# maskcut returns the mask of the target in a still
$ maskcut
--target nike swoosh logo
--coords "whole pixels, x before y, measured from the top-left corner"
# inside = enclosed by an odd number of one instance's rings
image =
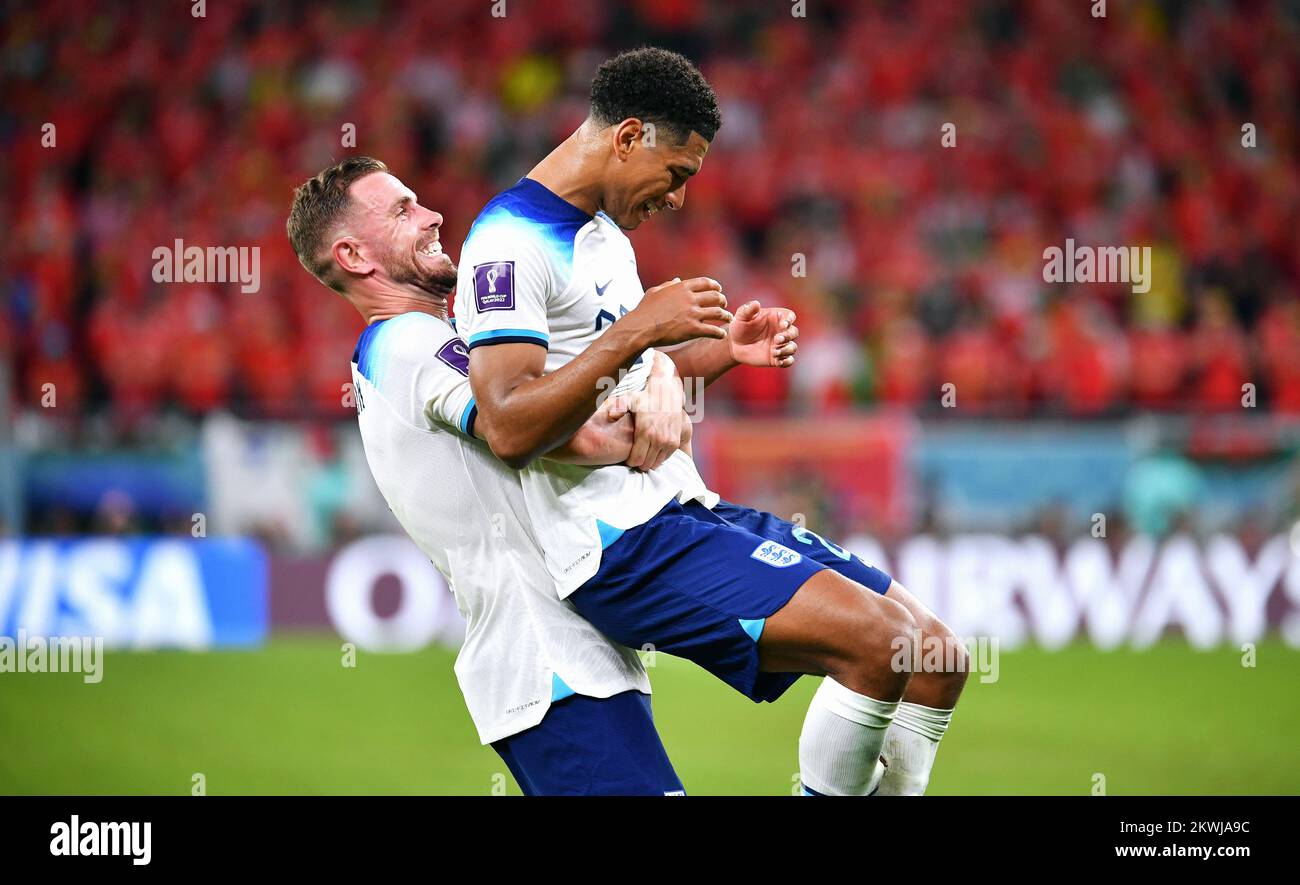
[[[612,276],[603,286],[598,283],[595,285],[596,291],[598,296],[603,296],[606,290],[612,281]]]

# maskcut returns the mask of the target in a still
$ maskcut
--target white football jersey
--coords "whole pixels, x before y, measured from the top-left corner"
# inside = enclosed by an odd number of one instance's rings
[[[552,700],[574,693],[600,698],[631,689],[650,693],[650,684],[636,652],[610,642],[561,598],[547,568],[525,502],[520,473],[503,464],[472,432],[477,413],[468,378],[468,350],[449,324],[434,315],[412,312],[370,325],[361,335],[352,363],[360,429],[367,460],[380,491],[402,526],[448,581],[468,628],[454,668],[481,742],[489,743],[540,723]]]
[[[581,353],[618,319],[639,305],[643,292],[631,243],[618,225],[602,213],[589,216],[532,179],[525,178],[489,202],[473,224],[462,251],[456,299],[457,325],[471,349],[501,343],[528,342],[547,348],[545,370],[552,373]],[[620,465],[589,468],[537,460],[521,471],[528,512],[563,598],[597,572],[603,550],[626,530],[646,522],[675,497],[683,503],[695,499],[712,508],[718,497],[708,490],[689,455],[678,450],[656,471],[642,472]],[[610,379],[610,387],[635,389],[644,385],[654,353],[648,349],[622,379]]]

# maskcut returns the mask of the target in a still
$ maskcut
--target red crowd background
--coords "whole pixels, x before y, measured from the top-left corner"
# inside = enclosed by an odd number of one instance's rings
[[[1143,410],[1215,411],[1240,408],[1244,384],[1254,384],[1260,409],[1300,415],[1300,114],[1300,21],[1292,3],[1111,3],[1106,17],[1093,17],[1090,2],[808,2],[804,19],[780,2],[708,4],[682,0],[507,2],[499,19],[488,1],[207,3],[201,18],[190,3],[99,5],[51,0],[5,10],[0,180],[8,235],[0,240],[0,347],[13,361],[12,397],[34,407],[50,382],[74,412],[101,410],[121,421],[170,409],[280,417],[345,415],[339,394],[360,322],[353,311],[300,270],[282,231],[292,186],[350,152],[378,156],[447,219],[444,240],[453,256],[474,215],[493,193],[513,182],[584,117],[588,79],[605,55],[646,42],[683,51],[700,65],[721,98],[725,123],[682,210],[632,234],[646,286],[675,275],[714,275],[732,296],[793,306],[805,338],[793,372],[736,371],[710,404],[747,414],[824,414],[880,403],[937,410],[941,384],[956,384],[962,414],[1104,416]],[[1122,284],[1045,284],[1043,250],[1069,238],[1088,245],[1151,246],[1150,292]],[[153,250],[179,238],[187,245],[260,247],[260,286],[155,283]],[[956,145],[940,142],[948,122]]]

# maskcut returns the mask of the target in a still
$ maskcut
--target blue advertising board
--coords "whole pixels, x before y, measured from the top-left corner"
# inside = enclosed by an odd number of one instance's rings
[[[16,636],[21,629],[29,636],[101,636],[108,647],[205,649],[215,647],[257,645],[266,639],[269,622],[268,558],[257,542],[240,538],[156,538],[0,539],[0,636]]]

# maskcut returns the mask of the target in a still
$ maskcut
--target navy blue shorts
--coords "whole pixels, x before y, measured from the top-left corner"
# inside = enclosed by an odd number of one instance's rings
[[[682,505],[673,500],[648,522],[617,535],[603,552],[600,570],[568,597],[580,614],[614,641],[636,649],[647,647],[691,660],[756,702],[777,700],[801,674],[760,672],[757,644],[767,618],[779,611],[810,577],[827,566],[883,594],[891,579],[814,534],[768,514],[724,502],[712,511],[695,502]]]
[[[510,770],[526,795],[684,795],[684,789],[674,770],[654,726],[649,696],[633,689],[602,700],[576,695],[554,702],[540,724],[491,744]]]
[[[844,576],[882,595],[886,593],[892,583],[891,576],[879,569],[866,564],[858,557],[814,532],[768,513],[728,502],[722,501],[711,511],[717,516],[756,535],[785,544]]]

